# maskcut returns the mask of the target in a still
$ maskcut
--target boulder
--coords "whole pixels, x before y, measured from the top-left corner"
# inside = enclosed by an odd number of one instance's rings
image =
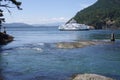
[[[12,41],[13,41],[14,37],[12,37],[12,36],[2,32],[0,32],[0,45],[3,45],[8,43]]]
[[[72,80],[116,80],[114,79],[100,75],[94,74],[79,74],[75,76]]]

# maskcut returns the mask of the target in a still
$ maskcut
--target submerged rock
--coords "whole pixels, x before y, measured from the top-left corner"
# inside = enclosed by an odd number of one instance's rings
[[[76,42],[63,42],[57,43],[57,48],[61,48],[65,49],[69,48],[67,49],[74,48],[81,48],[87,46],[98,44],[100,42],[94,41],[80,41]]]
[[[14,36],[13,38],[12,36],[2,32],[0,32],[0,45],[3,45],[8,43],[12,41],[13,41]]]
[[[97,40],[93,41],[83,41],[69,42],[60,42],[56,44],[56,46],[57,48],[66,49],[78,48],[82,48],[88,46],[100,44],[108,44],[113,43],[111,41],[107,40]]]
[[[75,76],[72,80],[116,80],[114,79],[100,75],[94,74],[79,74]]]

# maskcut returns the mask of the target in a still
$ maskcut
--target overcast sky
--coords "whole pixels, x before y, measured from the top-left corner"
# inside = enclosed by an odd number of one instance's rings
[[[98,0],[18,0],[22,2],[22,6],[20,6],[24,9],[20,11],[19,11],[16,9],[10,9],[12,13],[11,16],[9,13],[5,12],[6,22],[7,23],[19,22],[31,24],[44,24],[58,22],[65,22],[69,20],[71,18],[79,11],[91,5],[97,1]]]

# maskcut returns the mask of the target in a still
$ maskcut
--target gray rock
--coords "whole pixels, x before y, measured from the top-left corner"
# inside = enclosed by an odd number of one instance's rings
[[[92,41],[81,41],[77,42],[63,42],[57,43],[57,48],[61,48],[65,49],[69,48],[67,49],[74,48],[81,48],[87,46],[98,44],[98,42]]]
[[[13,41],[14,37],[5,33],[1,32],[0,33],[0,45],[4,45],[12,41]]]
[[[79,74],[75,76],[72,80],[116,80],[114,79],[100,75],[94,74]]]

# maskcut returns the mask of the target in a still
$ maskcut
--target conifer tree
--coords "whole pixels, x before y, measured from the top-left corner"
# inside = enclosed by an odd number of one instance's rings
[[[16,0],[0,0],[0,31],[1,33],[2,23],[5,22],[5,18],[3,17],[4,15],[4,10],[6,9],[9,13],[11,13],[9,9],[10,8],[15,8],[9,5],[11,5],[12,4],[16,6],[18,10],[22,10],[22,8],[20,8],[21,2],[20,2]],[[4,9],[2,8],[6,8]]]

